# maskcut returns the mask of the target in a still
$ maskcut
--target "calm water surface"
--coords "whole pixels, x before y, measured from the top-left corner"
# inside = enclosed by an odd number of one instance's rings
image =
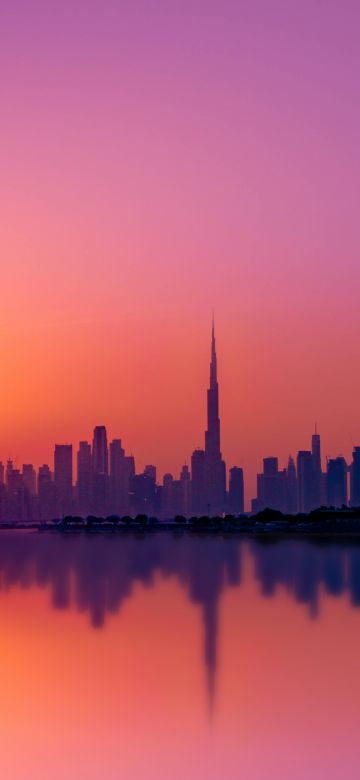
[[[360,547],[347,543],[314,544],[300,540],[264,544],[236,539],[174,537],[161,535],[136,539],[132,537],[66,537],[4,531],[0,537],[0,777],[10,780],[210,780],[222,777],[249,780],[304,780],[360,777],[359,732],[360,680]]]

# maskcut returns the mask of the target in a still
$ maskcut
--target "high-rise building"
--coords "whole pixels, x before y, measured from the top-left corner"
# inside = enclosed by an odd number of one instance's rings
[[[144,473],[133,476],[130,481],[130,498],[132,510],[134,515],[141,514],[151,515],[157,510],[156,497],[157,489],[155,481],[151,475]]]
[[[54,477],[57,499],[57,508],[60,515],[70,514],[73,509],[73,479],[72,444],[56,444],[54,454]]]
[[[170,519],[173,515],[173,510],[174,506],[173,501],[173,481],[174,483],[173,475],[169,473],[165,473],[163,477],[162,496],[162,501],[161,514],[164,519]]]
[[[48,465],[44,464],[39,468],[38,475],[38,490],[39,512],[40,521],[49,521],[55,518],[57,513],[56,490],[52,474]]]
[[[287,513],[291,514],[295,514],[297,512],[298,504],[298,494],[297,479],[295,463],[293,458],[289,455],[287,470],[286,502],[286,509]]]
[[[0,460],[0,485],[4,485],[5,477],[5,469],[3,464]]]
[[[297,458],[297,472],[298,494],[298,512],[309,513],[314,507],[314,480],[313,457],[311,451],[299,451]]]
[[[352,463],[350,469],[350,500],[351,506],[356,507],[360,507],[360,446],[355,446],[353,450],[352,457]]]
[[[120,439],[114,439],[110,444],[110,467],[109,490],[109,506],[110,512],[120,515],[124,514],[127,509],[127,498],[126,493],[129,489],[128,481],[126,481],[125,452],[122,447],[122,443]]]
[[[229,510],[233,515],[244,514],[244,482],[243,469],[235,466],[230,469],[229,476]]]
[[[36,493],[36,472],[32,464],[24,464],[22,468],[22,473],[24,485],[29,495],[34,496]]]
[[[154,482],[156,483],[157,474],[156,467],[157,466],[151,465],[146,465],[144,470],[144,474],[148,476],[153,479]]]
[[[28,502],[23,477],[19,469],[11,468],[8,474],[7,487],[7,491],[6,512],[8,520],[18,522],[26,522],[30,519]]]
[[[191,477],[190,472],[188,466],[184,464],[181,471],[180,478],[181,505],[180,514],[186,517],[190,516],[191,510]]]
[[[256,509],[274,509],[282,512],[286,512],[286,497],[287,491],[286,470],[279,471],[278,466],[278,457],[268,457],[263,459],[263,473],[257,474],[257,496]]]
[[[12,459],[9,458],[7,461],[6,467],[6,471],[5,478],[6,484],[8,487],[9,481],[9,480],[11,477],[12,472],[14,468]]]
[[[312,452],[313,474],[313,506],[316,508],[320,507],[323,502],[323,494],[322,488],[323,482],[322,477],[321,454],[321,447],[320,436],[317,431],[317,427],[315,424],[315,431],[312,437]]]
[[[206,513],[207,509],[206,503],[205,480],[205,451],[201,449],[196,449],[193,453],[191,459],[191,474],[192,496],[192,512],[196,515],[200,515]]]
[[[123,489],[123,493],[124,507],[123,511],[126,515],[130,510],[130,483],[136,472],[134,456],[130,455],[131,456],[125,456],[124,461],[124,470]]]
[[[207,507],[207,512],[212,513],[223,512],[226,504],[226,467],[221,455],[220,436],[219,399],[219,391],[217,377],[217,361],[215,337],[214,320],[212,326],[211,350],[210,373],[210,384],[207,393],[207,429],[205,433],[205,496]]]
[[[76,487],[77,507],[80,514],[84,516],[90,512],[91,506],[92,484],[92,455],[90,442],[80,440],[77,455],[77,482]]]
[[[97,514],[101,515],[106,513],[108,501],[108,456],[107,435],[105,426],[96,426],[94,430],[92,452],[92,501],[93,511]]]
[[[327,465],[326,479],[327,495],[327,505],[339,508],[347,505],[347,465],[345,460],[341,455],[340,457],[329,459]]]

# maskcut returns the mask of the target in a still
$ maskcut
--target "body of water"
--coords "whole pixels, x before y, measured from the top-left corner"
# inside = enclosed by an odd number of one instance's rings
[[[25,532],[1,532],[0,541],[0,777],[9,780],[217,780],[221,777],[249,780],[336,780],[340,777],[357,780],[360,773],[358,725],[360,634],[360,547],[348,542],[327,541],[319,545],[306,540],[265,542],[235,538],[177,536],[158,534],[143,536],[76,537]]]

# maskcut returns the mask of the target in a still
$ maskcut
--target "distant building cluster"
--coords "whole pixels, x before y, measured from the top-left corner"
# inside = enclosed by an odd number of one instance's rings
[[[177,480],[169,473],[164,475],[162,484],[158,484],[156,466],[148,464],[142,473],[136,473],[134,457],[125,453],[120,439],[113,439],[109,444],[105,426],[95,426],[92,442],[80,441],[76,457],[76,479],[74,484],[73,448],[71,444],[55,444],[53,470],[46,463],[36,472],[32,464],[24,464],[20,472],[9,458],[5,467],[0,462],[0,520],[24,522],[46,521],[68,515],[95,516],[147,514],[166,520],[178,516],[229,514],[244,514],[244,477],[242,468],[235,466],[229,470],[228,487],[225,461],[222,457],[220,441],[219,393],[217,377],[217,357],[213,322],[211,341],[210,381],[207,393],[207,426],[204,449],[196,449],[191,456],[191,471],[185,463]],[[264,458],[263,473],[257,475],[257,497],[253,499],[251,508],[253,513],[269,508],[288,513],[307,512],[324,505],[338,507],[345,505],[360,506],[360,447],[354,447],[352,464],[348,466],[343,456],[327,460],[326,472],[322,472],[320,437],[316,430],[312,437],[311,450],[298,452],[296,464],[290,456],[286,469],[279,470],[277,457]]]
[[[284,513],[308,513],[322,506],[338,508],[349,505],[355,507],[360,507],[360,446],[353,447],[352,462],[349,466],[342,456],[328,459],[325,473],[322,469],[321,458],[320,436],[316,430],[312,437],[311,449],[298,451],[296,465],[293,458],[289,457],[287,468],[279,470],[277,457],[268,457],[263,460],[263,472],[257,475],[257,497],[253,499],[251,505],[252,513],[256,513],[266,508],[276,509]]]

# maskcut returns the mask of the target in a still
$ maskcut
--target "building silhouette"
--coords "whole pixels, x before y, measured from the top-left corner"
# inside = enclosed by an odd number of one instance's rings
[[[53,476],[48,465],[44,464],[39,468],[38,475],[38,506],[39,518],[41,521],[45,521],[51,518],[55,518],[57,515],[57,505],[55,484],[53,480]]]
[[[302,450],[298,452],[297,461],[297,472],[298,494],[298,512],[309,513],[314,507],[314,481],[313,458],[311,451]]]
[[[329,459],[327,465],[326,481],[327,495],[327,502],[328,506],[332,506],[338,508],[347,505],[347,465],[345,460],[341,455],[340,457]]]
[[[243,469],[235,466],[230,469],[229,476],[229,489],[228,508],[229,512],[235,515],[242,514],[244,513],[244,480]]]
[[[206,514],[207,509],[206,502],[205,471],[205,451],[201,449],[197,449],[193,453],[191,459],[192,500],[192,512],[196,515]]]
[[[73,457],[71,444],[56,444],[54,452],[54,479],[56,491],[57,505],[57,511],[58,515],[62,515],[71,514],[73,507]]]
[[[317,432],[317,426],[315,426],[315,431],[312,437],[312,450],[313,472],[313,505],[315,509],[321,506],[323,502],[323,485],[321,459],[321,445],[320,436]]]
[[[224,511],[226,500],[226,467],[221,455],[220,436],[219,399],[219,390],[217,376],[217,362],[214,321],[212,324],[211,347],[210,374],[210,381],[209,388],[207,392],[207,429],[205,433],[205,500],[209,514],[220,513]]]
[[[286,509],[287,513],[292,514],[296,514],[298,507],[298,492],[297,479],[296,468],[294,460],[291,456],[289,456],[286,474]]]
[[[89,513],[91,504],[92,484],[92,455],[90,442],[80,440],[77,455],[77,482],[76,486],[77,498],[77,511],[82,515],[86,515]]]
[[[278,458],[271,456],[263,459],[263,473],[257,474],[257,498],[254,507],[258,511],[268,508],[280,511],[285,513],[287,506],[287,479],[286,470],[279,470],[278,465]]]
[[[93,436],[92,455],[92,511],[96,514],[102,515],[107,512],[108,494],[108,477],[109,473],[108,466],[108,451],[106,427],[102,425],[95,427]]]
[[[24,464],[21,471],[9,457],[5,466],[0,461],[0,520],[27,522],[51,520],[70,514],[106,516],[110,514],[120,516],[139,514],[155,515],[160,519],[170,519],[176,516],[242,514],[244,510],[244,474],[242,469],[235,465],[230,469],[228,488],[226,464],[222,456],[217,353],[214,320],[211,329],[209,385],[207,391],[207,419],[204,447],[195,449],[191,457],[191,466],[184,465],[176,477],[167,472],[160,483],[155,463],[146,465],[142,473],[137,473],[133,455],[127,455],[120,438],[112,438],[109,447],[106,426],[98,425],[94,428],[92,443],[80,440],[77,452],[75,488],[73,484],[72,444],[55,444],[53,473],[46,463],[39,468],[37,484],[35,470],[32,464]],[[278,458],[274,456],[264,458],[262,472],[257,475],[257,496],[250,502],[253,514],[267,508],[291,514],[306,513],[325,505],[341,506],[348,503],[348,472],[350,476],[350,506],[360,506],[360,446],[354,446],[350,469],[342,457],[328,460],[326,472],[322,470],[321,440],[316,426],[311,438],[311,449],[298,451],[296,462],[290,456],[286,468],[280,468]]]

